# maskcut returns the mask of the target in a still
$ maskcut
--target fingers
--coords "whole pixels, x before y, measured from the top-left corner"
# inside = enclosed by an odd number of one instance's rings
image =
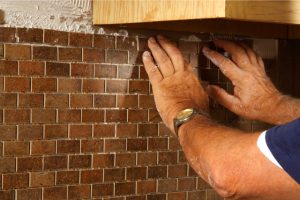
[[[163,78],[163,77],[157,66],[156,66],[152,57],[149,51],[145,51],[143,54],[143,62],[147,73],[149,77],[149,79],[152,85],[154,86],[160,82]]]
[[[182,54],[178,48],[170,41],[164,37],[159,35],[157,38],[159,43],[166,52],[170,58],[173,64],[175,71],[183,71],[184,69],[184,59]]]
[[[232,81],[239,81],[242,76],[242,71],[229,59],[225,57],[219,53],[210,49],[206,47],[204,47],[203,50],[204,55],[209,59],[217,66],[218,66],[225,76],[227,77]]]
[[[227,93],[226,91],[218,86],[213,85],[209,85],[206,89],[209,96],[228,109],[232,111],[239,103],[239,99],[236,97]]]
[[[246,45],[242,43],[239,43],[245,50],[251,63],[256,66],[258,63],[258,57],[256,53],[255,54],[254,50],[250,48]]]
[[[244,48],[239,45],[235,43],[230,41],[220,40],[215,40],[214,43],[217,47],[219,47],[223,49],[232,55],[232,60],[241,68],[245,68],[249,67],[250,63],[250,60]]]
[[[168,77],[174,74],[174,68],[169,56],[166,53],[160,46],[152,36],[148,41],[148,45],[156,62],[160,68],[163,77]]]

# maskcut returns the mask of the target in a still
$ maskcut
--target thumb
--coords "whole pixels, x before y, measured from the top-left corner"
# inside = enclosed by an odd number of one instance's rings
[[[222,88],[218,87],[220,86],[212,85],[210,85],[206,87],[206,90],[209,96],[220,104],[227,108],[228,109],[232,111],[233,111],[236,106],[239,102],[239,99],[236,97],[228,93]]]

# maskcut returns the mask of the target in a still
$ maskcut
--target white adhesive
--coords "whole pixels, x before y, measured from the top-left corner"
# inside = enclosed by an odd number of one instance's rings
[[[56,30],[77,32],[94,33],[104,34],[106,32],[101,28],[93,26],[92,21],[92,0],[0,0],[0,9],[4,14],[4,20],[5,24],[2,26],[11,27],[22,27],[31,28],[52,29]]]

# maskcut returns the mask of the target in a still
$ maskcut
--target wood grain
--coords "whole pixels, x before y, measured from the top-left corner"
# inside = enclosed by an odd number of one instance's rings
[[[214,18],[220,18],[225,17],[225,0],[94,0],[93,9],[93,20],[94,24],[112,24],[131,23],[148,22],[163,21],[182,20],[191,19]]]

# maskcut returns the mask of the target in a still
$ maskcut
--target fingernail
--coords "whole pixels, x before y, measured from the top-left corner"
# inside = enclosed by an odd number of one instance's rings
[[[202,50],[203,53],[206,54],[210,52],[212,50],[207,47],[205,45]]]
[[[152,37],[150,37],[149,40],[150,43],[155,43],[156,42],[154,38]]]
[[[145,51],[143,54],[144,57],[149,57],[151,55],[149,51]]]
[[[160,40],[166,39],[161,35],[158,35],[157,38]]]

